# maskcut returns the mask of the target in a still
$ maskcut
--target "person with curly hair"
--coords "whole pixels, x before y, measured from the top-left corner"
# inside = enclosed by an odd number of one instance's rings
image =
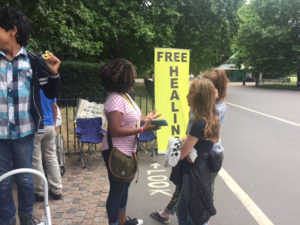
[[[44,132],[43,119],[43,113],[40,98],[40,89],[42,89],[47,97],[51,99],[55,98],[57,94],[59,77],[58,70],[61,61],[50,52],[46,61],[39,56],[27,51],[25,47],[28,43],[31,30],[31,23],[27,17],[17,9],[10,7],[1,7],[0,10],[0,113],[0,175],[17,168],[32,168],[32,163],[33,145],[35,132]],[[32,225],[36,224],[32,217],[34,202],[34,188],[32,175],[27,173],[22,173],[14,176],[17,184],[18,196],[18,214],[21,225]],[[9,177],[0,183],[0,225],[16,225],[16,210],[12,194],[12,183],[13,177]]]
[[[154,110],[145,117],[141,118],[141,112],[138,106],[130,96],[128,92],[133,90],[134,86],[134,79],[137,75],[134,65],[126,59],[115,59],[106,64],[102,69],[100,75],[103,87],[108,93],[104,106],[104,110],[108,123],[108,133],[110,133],[113,145],[126,155],[131,158],[136,151],[137,145],[137,135],[147,131],[152,131],[158,129],[158,127],[151,125],[151,120],[159,117]],[[126,207],[130,182],[125,182],[115,179],[112,175],[108,165],[109,157],[111,153],[106,134],[103,139],[102,148],[102,154],[107,168],[110,185],[109,195],[107,199],[106,206],[108,217],[109,225],[140,225],[144,223],[141,219],[131,218],[126,216]],[[146,123],[142,127],[138,125],[143,122]]]

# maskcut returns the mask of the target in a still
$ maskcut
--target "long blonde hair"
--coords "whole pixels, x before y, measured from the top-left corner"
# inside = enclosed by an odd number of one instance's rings
[[[204,132],[204,139],[215,143],[218,141],[220,128],[217,113],[215,106],[216,100],[215,94],[216,90],[213,83],[208,79],[203,78],[200,80],[194,79],[196,80],[191,81],[190,88],[190,95],[191,100],[190,102],[191,110],[194,115],[194,121],[201,119],[206,121]]]

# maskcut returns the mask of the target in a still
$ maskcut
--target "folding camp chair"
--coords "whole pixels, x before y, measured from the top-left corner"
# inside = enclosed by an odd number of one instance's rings
[[[101,128],[102,126],[102,120],[101,116],[96,118],[79,118],[75,121],[77,126],[75,130],[75,134],[77,135],[79,150],[78,155],[79,153],[79,159],[81,162],[83,168],[86,168],[85,161],[84,157],[85,153],[96,153],[97,155],[96,146],[94,145],[101,143],[103,138],[103,132],[106,132]],[[87,144],[87,149],[85,152],[84,149],[84,144]]]
[[[144,152],[148,154],[148,145],[152,146],[151,147],[152,153],[152,161],[155,162],[156,162],[155,155],[156,157],[156,150],[155,152],[156,146],[156,135],[151,131],[146,131],[139,135],[138,140],[138,147],[144,151]]]

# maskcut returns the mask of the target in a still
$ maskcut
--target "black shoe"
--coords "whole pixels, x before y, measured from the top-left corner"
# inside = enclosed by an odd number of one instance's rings
[[[37,224],[34,220],[32,215],[26,215],[28,216],[23,216],[19,217],[20,221],[20,225],[37,225]]]
[[[161,215],[160,212],[161,211],[154,211],[150,214],[151,216],[151,217],[158,221],[163,223],[166,224],[170,223],[170,222],[169,218]]]
[[[41,196],[37,194],[34,194],[35,198],[35,201],[38,202],[44,202],[44,196]]]
[[[143,224],[143,220],[134,218],[127,217],[126,220],[125,224],[123,225],[142,225]]]
[[[55,194],[50,190],[49,189],[49,194],[52,198],[54,200],[61,200],[62,198],[62,194]]]

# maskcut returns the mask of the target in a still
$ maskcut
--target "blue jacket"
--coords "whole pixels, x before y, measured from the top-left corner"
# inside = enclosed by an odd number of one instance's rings
[[[28,55],[32,69],[33,73],[32,72],[32,77],[31,92],[32,90],[31,99],[31,115],[35,123],[35,131],[39,133],[44,133],[43,112],[40,97],[40,87],[48,98],[52,99],[57,97],[59,81],[59,74],[55,75],[51,74],[44,60],[39,56],[28,51]]]

